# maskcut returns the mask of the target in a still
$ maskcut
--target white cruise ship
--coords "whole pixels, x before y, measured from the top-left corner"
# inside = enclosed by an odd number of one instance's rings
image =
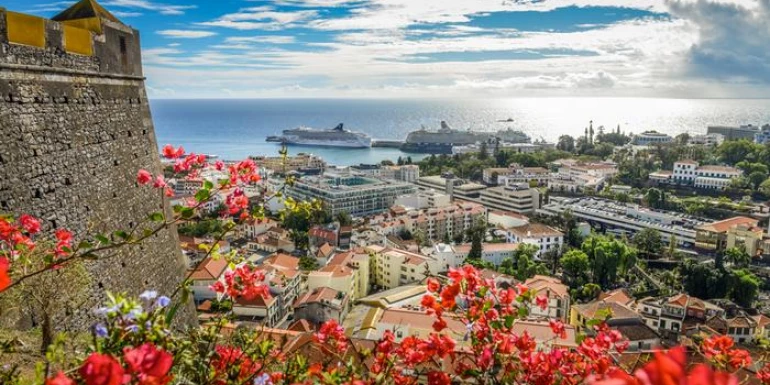
[[[267,142],[279,142],[292,145],[335,147],[364,148],[371,148],[371,137],[363,133],[344,130],[342,122],[338,126],[332,129],[315,129],[307,127],[301,127],[289,130],[284,130],[282,136],[268,136]]]

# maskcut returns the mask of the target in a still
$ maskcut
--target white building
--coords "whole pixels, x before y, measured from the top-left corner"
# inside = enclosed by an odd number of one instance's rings
[[[728,186],[733,178],[739,177],[744,173],[737,168],[726,166],[708,165],[700,166],[697,161],[687,160],[682,160],[674,163],[672,175],[672,182],[678,184],[690,185],[696,188],[711,189],[724,189]]]
[[[455,245],[450,245],[441,243],[434,246],[430,254],[435,257],[440,261],[442,266],[446,266],[455,268],[463,265],[466,258],[470,251],[471,247],[470,243]],[[512,243],[482,243],[482,260],[498,266],[507,258],[513,258],[516,248],[517,250],[518,244]]]
[[[515,185],[499,186],[486,189],[480,192],[479,202],[487,208],[506,211],[523,214],[529,214],[540,208],[540,194],[538,189],[529,187],[528,183]]]
[[[721,144],[725,139],[724,135],[716,133],[710,134],[700,134],[692,135],[688,141],[689,145],[717,146]]]
[[[504,228],[515,227],[523,226],[529,223],[529,218],[524,215],[511,212],[495,210],[489,210],[488,213],[487,223],[492,226]]]
[[[755,134],[754,139],[755,142],[759,144],[765,144],[769,142],[770,142],[770,124],[766,124],[761,127],[761,128],[759,132]]]
[[[535,291],[538,296],[545,296],[548,300],[548,304],[546,308],[542,309],[534,303],[530,303],[530,316],[535,317],[544,317],[554,319],[559,319],[565,321],[569,320],[571,303],[569,292],[569,287],[563,284],[558,278],[540,275],[536,275],[528,279],[523,283],[527,288]]]
[[[433,189],[418,191],[417,193],[400,196],[395,200],[394,204],[397,205],[402,206],[407,209],[418,209],[418,210],[430,208],[435,208],[447,206],[451,204],[449,196]]]
[[[548,169],[540,167],[524,167],[516,163],[514,163],[509,166],[507,173],[499,175],[496,182],[500,185],[508,185],[522,183],[535,183],[541,186],[546,185],[552,176]]]
[[[516,243],[520,244],[525,243],[537,246],[539,250],[535,257],[541,257],[543,253],[552,250],[556,250],[560,253],[564,240],[564,234],[558,230],[546,225],[534,223],[530,223],[523,226],[513,227],[506,229],[506,241],[509,243]]]
[[[365,249],[373,259],[372,270],[373,283],[378,286],[391,289],[400,286],[421,281],[430,275],[434,275],[444,270],[440,264],[439,260],[434,257],[398,249],[384,247],[372,245],[365,248]]]
[[[647,131],[640,134],[634,135],[632,142],[633,145],[645,146],[653,144],[669,143],[673,141],[672,137],[668,135],[654,131]]]

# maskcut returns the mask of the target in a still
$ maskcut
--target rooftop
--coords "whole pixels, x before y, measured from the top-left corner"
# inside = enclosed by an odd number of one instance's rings
[[[747,217],[739,216],[724,220],[702,225],[697,228],[697,230],[700,230],[718,233],[723,233],[735,226],[742,225],[747,225],[753,227],[758,225],[758,220]]]

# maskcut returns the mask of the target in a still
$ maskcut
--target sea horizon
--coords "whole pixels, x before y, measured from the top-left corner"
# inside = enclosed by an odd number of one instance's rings
[[[705,133],[709,125],[735,125],[752,124],[758,126],[770,123],[770,99],[696,99],[604,97],[532,97],[527,98],[449,99],[402,98],[397,99],[305,98],[210,99],[150,99],[159,146],[169,143],[183,146],[190,151],[215,154],[225,159],[239,159],[251,155],[277,154],[278,144],[264,142],[267,136],[280,134],[282,130],[305,126],[317,128],[331,128],[342,122],[348,130],[364,132],[374,139],[387,140],[404,140],[409,132],[425,127],[431,130],[438,129],[442,120],[454,128],[486,132],[492,132],[509,128],[525,132],[534,140],[556,141],[560,135],[581,136],[592,121],[595,129],[618,130],[631,134],[652,130],[675,136],[685,132],[691,134]],[[290,146],[290,154],[305,152],[321,156],[331,164],[344,165],[371,163],[411,156],[413,160],[421,158],[420,154],[408,154],[392,148],[350,149]]]

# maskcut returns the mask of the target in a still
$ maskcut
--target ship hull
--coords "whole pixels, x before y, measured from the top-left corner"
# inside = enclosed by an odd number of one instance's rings
[[[452,154],[453,144],[449,143],[403,143],[400,147],[401,151],[409,153],[436,154]]]
[[[299,146],[318,147],[354,148],[371,148],[371,140],[349,141],[329,141],[313,140],[294,138],[284,138],[279,142],[289,145]]]

